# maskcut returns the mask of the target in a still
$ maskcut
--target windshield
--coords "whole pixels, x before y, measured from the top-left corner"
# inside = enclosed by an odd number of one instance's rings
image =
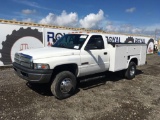
[[[82,46],[86,39],[87,39],[88,35],[82,34],[67,34],[65,35],[58,40],[53,46],[54,47],[59,47],[71,49],[79,49],[77,50],[81,49]]]

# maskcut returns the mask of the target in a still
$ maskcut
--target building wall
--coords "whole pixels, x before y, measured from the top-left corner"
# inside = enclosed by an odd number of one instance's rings
[[[0,20],[0,37],[1,35],[0,42],[0,66],[2,66],[11,65],[14,60],[14,56],[17,51],[21,51],[21,50],[37,48],[51,46],[57,40],[64,35],[70,33],[75,33],[82,32],[87,33],[85,32],[96,33],[100,33],[100,31],[88,30],[77,28],[69,28],[54,26],[45,25],[41,24],[28,23],[12,21],[7,21]],[[106,39],[108,42],[117,43],[134,43],[138,44],[138,43],[142,44],[147,44],[147,48],[146,52],[149,54],[152,54],[153,52],[154,45],[154,41],[152,38],[143,36],[131,35],[127,35],[111,33],[106,33]]]

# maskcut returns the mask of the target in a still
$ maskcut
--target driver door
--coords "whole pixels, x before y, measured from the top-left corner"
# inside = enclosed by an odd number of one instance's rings
[[[81,61],[80,72],[80,76],[88,75],[96,73],[103,72],[107,70],[108,70],[109,66],[109,59],[108,50],[104,48],[104,43],[103,39],[101,35],[92,35],[89,40],[84,49],[81,50]],[[99,48],[96,44],[97,41],[100,41],[101,42],[101,46]]]

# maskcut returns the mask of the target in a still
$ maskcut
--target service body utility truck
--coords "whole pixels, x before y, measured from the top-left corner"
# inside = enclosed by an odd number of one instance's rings
[[[51,90],[55,97],[59,99],[63,99],[68,97],[72,95],[75,91],[77,83],[77,78],[79,77],[96,74],[97,73],[101,73],[107,71],[113,71],[111,72],[120,71],[124,70],[124,75],[127,79],[131,79],[135,77],[136,71],[136,66],[144,65],[146,61],[146,44],[138,44],[126,43],[128,44],[121,43],[115,44],[117,43],[110,43],[107,37],[107,34],[91,33],[82,34],[81,32],[76,34],[66,34],[61,38],[51,47],[47,47],[35,49],[26,50],[17,52],[14,58],[13,67],[16,73],[22,78],[26,80],[30,83],[51,83]],[[126,38],[131,38],[130,36]]]

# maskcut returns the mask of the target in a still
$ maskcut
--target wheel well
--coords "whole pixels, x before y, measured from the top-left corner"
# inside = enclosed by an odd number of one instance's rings
[[[77,64],[64,64],[62,65],[56,66],[53,70],[53,74],[56,74],[62,71],[68,71],[72,72],[76,77],[78,73],[78,68]]]
[[[133,58],[129,61],[132,62],[134,62],[137,66],[138,64],[138,59],[137,58]]]

